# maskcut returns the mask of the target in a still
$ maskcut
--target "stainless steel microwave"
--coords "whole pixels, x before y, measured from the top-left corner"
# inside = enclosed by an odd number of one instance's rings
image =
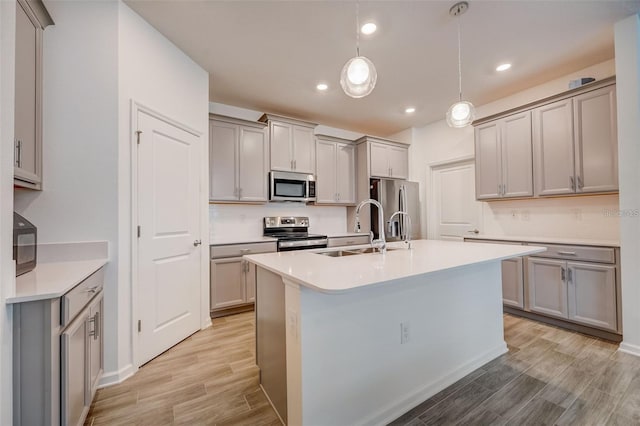
[[[37,253],[37,228],[23,217],[14,211],[13,226],[13,258],[16,262],[16,275],[18,276],[31,271],[36,267]]]
[[[272,201],[284,201],[311,202],[316,200],[316,187],[315,176],[312,174],[307,174],[291,172],[270,171],[269,188],[269,199]]]

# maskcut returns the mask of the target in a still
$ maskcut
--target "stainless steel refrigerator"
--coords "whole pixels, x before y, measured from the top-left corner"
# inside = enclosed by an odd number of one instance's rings
[[[405,215],[397,215],[392,222],[388,221],[395,211],[403,211],[409,214],[411,222],[411,239],[420,239],[420,220],[419,183],[400,180],[382,179],[370,179],[370,197],[380,202],[383,208],[384,216],[384,222],[386,225],[385,236],[387,241],[396,241],[401,240],[406,233],[409,232],[409,221]],[[374,237],[378,238],[379,233],[378,226],[378,208],[372,205],[371,208],[371,225],[374,233]]]

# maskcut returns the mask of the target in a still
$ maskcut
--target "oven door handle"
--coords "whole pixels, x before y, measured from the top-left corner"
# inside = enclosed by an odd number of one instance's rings
[[[325,245],[329,242],[327,238],[323,238],[321,239],[300,240],[296,241],[283,241],[278,243],[279,247],[282,248],[307,247],[310,246]]]

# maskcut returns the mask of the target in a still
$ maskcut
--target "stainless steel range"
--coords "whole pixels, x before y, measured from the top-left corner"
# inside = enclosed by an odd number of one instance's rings
[[[277,238],[277,247],[278,251],[289,251],[316,248],[327,248],[328,239],[326,235],[308,234],[309,221],[309,217],[264,217],[263,230],[263,235],[265,236]]]

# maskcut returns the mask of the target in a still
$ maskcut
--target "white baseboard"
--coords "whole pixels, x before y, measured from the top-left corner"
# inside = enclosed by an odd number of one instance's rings
[[[623,341],[620,344],[618,351],[640,357],[640,346],[627,343]]]
[[[122,382],[133,375],[137,370],[133,365],[134,364],[130,364],[117,371],[104,373],[98,384],[98,388],[101,388],[121,383]]]
[[[358,423],[365,425],[385,425],[399,417],[445,388],[453,384],[475,370],[508,351],[507,345],[503,342],[501,345],[482,354],[441,377],[431,382],[411,393],[407,394]]]

